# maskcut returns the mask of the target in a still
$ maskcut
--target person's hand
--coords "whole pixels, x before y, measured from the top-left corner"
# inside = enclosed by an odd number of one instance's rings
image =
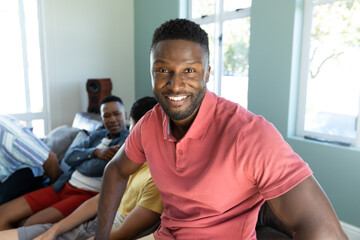
[[[49,230],[33,239],[34,240],[56,240],[57,236],[57,235],[54,230],[53,232],[51,228]]]
[[[91,237],[86,240],[94,240],[94,237]]]
[[[106,161],[110,161],[116,153],[120,148],[120,146],[119,145],[115,145],[113,146],[104,148],[96,149],[93,153],[94,156],[100,159],[102,159]]]

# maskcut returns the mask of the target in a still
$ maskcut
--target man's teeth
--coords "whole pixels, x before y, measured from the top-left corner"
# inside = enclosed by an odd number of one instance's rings
[[[169,99],[175,101],[179,101],[187,97],[185,96],[181,96],[177,97],[169,97]]]

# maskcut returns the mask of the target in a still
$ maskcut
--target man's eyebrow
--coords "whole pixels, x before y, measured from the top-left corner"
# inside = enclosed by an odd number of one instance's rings
[[[191,62],[186,62],[185,65],[191,65],[198,64],[202,64],[202,61],[193,61]]]
[[[191,65],[198,64],[202,64],[202,61],[198,60],[200,61],[193,61],[185,62],[184,65]],[[160,60],[155,60],[153,64],[166,64],[164,65],[168,64],[168,62],[158,59]]]
[[[165,61],[161,60],[155,60],[154,63],[155,64],[159,63],[160,64],[169,64]]]

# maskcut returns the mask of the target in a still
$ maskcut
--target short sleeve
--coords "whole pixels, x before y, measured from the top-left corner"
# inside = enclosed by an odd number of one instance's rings
[[[50,150],[48,146],[35,136],[29,131],[24,131],[24,134],[21,136],[13,136],[13,144],[12,149],[13,157],[17,159],[17,161],[28,164],[30,166],[38,167],[43,165],[43,164],[47,159],[49,155]]]
[[[256,117],[251,121],[249,122],[242,132],[240,141],[242,144],[242,154],[248,159],[251,164],[243,167],[246,174],[257,186],[259,191],[263,196],[265,200],[271,199],[279,196],[285,193],[294,187],[306,178],[312,174],[312,172],[307,163],[303,161],[301,157],[293,151],[289,144],[286,142],[276,128],[262,117]]]
[[[144,122],[144,116],[143,118],[139,120],[139,121],[132,130],[125,142],[125,152],[128,158],[137,163],[144,163],[146,160],[143,147],[141,138],[142,136],[141,131],[142,133],[142,125]]]

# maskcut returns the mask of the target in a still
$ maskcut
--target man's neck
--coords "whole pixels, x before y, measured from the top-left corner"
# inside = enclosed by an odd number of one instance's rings
[[[183,138],[191,126],[197,115],[198,111],[198,108],[192,115],[187,118],[183,120],[171,120],[170,118],[170,125],[172,133],[172,134],[178,141]]]
[[[170,124],[171,128],[172,134],[178,141],[184,137],[187,132],[191,125],[191,124],[188,126],[183,125],[179,125],[175,123],[171,120]]]
[[[107,135],[107,138],[112,139],[118,138],[120,136],[121,132],[113,134],[109,132]]]

